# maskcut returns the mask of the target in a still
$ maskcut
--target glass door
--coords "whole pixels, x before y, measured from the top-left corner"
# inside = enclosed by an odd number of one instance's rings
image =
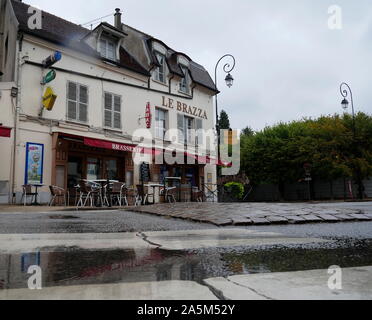
[[[100,159],[96,158],[89,158],[91,157],[87,158],[87,180],[92,180],[92,181],[100,179],[102,178],[100,167],[101,169],[101,163]]]

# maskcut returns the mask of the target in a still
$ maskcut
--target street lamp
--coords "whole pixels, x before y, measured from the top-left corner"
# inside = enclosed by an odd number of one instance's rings
[[[353,129],[354,141],[356,137],[355,114],[352,91],[350,87],[347,83],[342,83],[340,86],[340,91],[343,98],[344,98],[341,103],[342,107],[345,111],[348,110],[349,106],[349,102],[347,99],[349,93],[350,95],[352,109],[353,123]]]
[[[230,72],[234,70],[236,62],[235,57],[230,54],[226,54],[219,59],[215,67],[215,85],[217,90],[218,90],[217,81],[217,70],[220,63],[223,59],[228,58],[232,59],[233,63],[232,66],[228,63],[226,63],[223,67],[224,72],[227,74],[225,80],[227,87],[231,88],[233,84],[234,80],[234,79],[230,73]],[[217,158],[218,160],[217,167],[220,160],[220,131],[219,124],[218,103],[218,96],[219,92],[218,91],[215,97],[216,109],[216,128],[218,140],[218,156]],[[219,177],[219,169],[217,173]]]
[[[356,122],[354,105],[353,100],[353,96],[352,91],[350,87],[347,83],[342,83],[340,86],[340,91],[343,98],[344,98],[341,103],[342,108],[346,111],[349,107],[349,102],[347,98],[350,93],[350,97],[352,109],[352,114],[353,120],[352,124],[353,128],[353,146],[355,155],[356,155],[358,150],[357,149],[356,128]],[[357,179],[359,198],[363,200],[363,190],[362,183],[361,174],[359,166],[356,169],[356,181]]]

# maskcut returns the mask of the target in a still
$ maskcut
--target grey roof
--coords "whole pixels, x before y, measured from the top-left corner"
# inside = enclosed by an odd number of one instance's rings
[[[66,46],[86,54],[95,56],[100,59],[102,59],[98,52],[82,41],[91,31],[78,25],[44,11],[42,11],[42,29],[38,29],[32,30],[28,28],[28,20],[29,16],[28,12],[29,5],[17,0],[12,0],[12,5],[19,24],[20,30],[24,32],[44,39],[51,42]],[[194,62],[185,54],[177,52],[169,47],[159,40],[143,32],[127,26],[141,33],[149,54],[152,64],[158,65],[157,60],[151,49],[151,45],[152,41],[157,41],[163,43],[168,50],[167,62],[170,72],[180,76],[184,76],[182,71],[177,62],[177,55],[181,54],[190,60],[190,74],[194,82],[215,92],[219,92],[209,74],[204,67]],[[115,63],[119,66],[142,74],[147,76],[151,75],[149,70],[140,63],[138,59],[130,54],[125,48],[120,47],[120,60]],[[106,23],[105,24],[113,28],[116,28]]]

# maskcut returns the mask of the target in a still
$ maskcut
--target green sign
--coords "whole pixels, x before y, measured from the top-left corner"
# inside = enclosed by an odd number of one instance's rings
[[[42,81],[42,84],[46,84],[52,81],[56,78],[56,71],[54,70],[52,70],[48,72],[46,76],[45,75]]]

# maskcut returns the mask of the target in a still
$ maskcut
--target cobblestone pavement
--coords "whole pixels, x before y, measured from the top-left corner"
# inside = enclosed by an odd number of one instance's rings
[[[132,211],[143,213],[153,214],[158,216],[178,218],[197,222],[210,223],[219,226],[235,225],[238,226],[261,225],[284,224],[292,224],[345,222],[356,221],[372,221],[372,213],[358,209],[346,208],[341,205],[337,206],[337,202],[332,208],[328,205],[299,203],[277,203],[273,204],[267,203],[177,203],[175,204],[161,204],[150,206],[145,206],[129,209]]]

